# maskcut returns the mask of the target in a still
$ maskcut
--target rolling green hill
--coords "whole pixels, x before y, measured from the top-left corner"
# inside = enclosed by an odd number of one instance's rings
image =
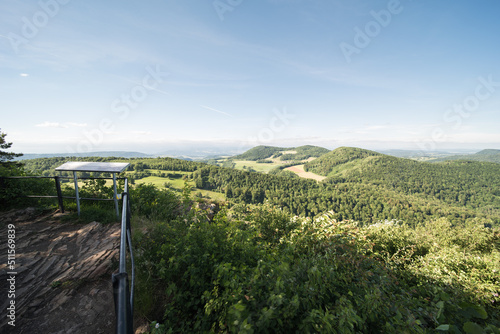
[[[460,160],[435,163],[418,162],[410,159],[398,158],[360,149],[343,147],[335,150],[307,164],[307,169],[318,174],[328,176],[330,182],[356,184],[372,185],[394,191],[401,194],[418,196],[429,201],[438,200],[448,204],[468,207],[485,211],[492,211],[498,214],[500,209],[500,165],[494,163],[475,161],[464,161]]]
[[[260,145],[249,150],[242,154],[232,157],[233,160],[248,160],[253,161],[267,159],[272,157],[277,158],[279,157],[281,161],[292,160],[303,160],[307,159],[311,157],[318,157],[329,152],[329,150],[318,146],[306,145],[298,147],[293,147],[289,148],[269,146],[264,146]]]
[[[311,172],[324,176],[328,176],[332,173],[336,174],[337,173],[344,170],[349,170],[355,168],[361,164],[366,158],[384,156],[381,154],[376,152],[358,148],[348,147],[340,147],[326,154],[311,162],[307,163],[304,167],[305,170]],[[337,167],[341,166],[341,168]]]
[[[269,158],[281,151],[286,150],[285,148],[269,146],[265,146],[261,145],[253,148],[243,153],[236,156],[232,157],[232,159],[237,160],[245,160],[256,161],[256,160]]]

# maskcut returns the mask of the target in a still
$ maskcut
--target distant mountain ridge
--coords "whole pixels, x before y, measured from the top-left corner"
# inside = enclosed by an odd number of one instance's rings
[[[455,160],[465,160],[478,161],[487,162],[500,163],[500,150],[496,149],[485,149],[473,154],[460,155],[456,155],[435,159],[428,161],[431,162],[439,162]]]
[[[27,153],[22,156],[17,158],[16,160],[25,160],[42,158],[65,157],[112,157],[135,158],[139,158],[154,157],[157,155],[151,155],[139,152],[127,151],[100,151],[98,152],[74,153],[57,153],[37,154]]]
[[[476,153],[477,155],[481,155],[496,154],[500,154],[500,150],[498,149],[485,149],[481,151]]]

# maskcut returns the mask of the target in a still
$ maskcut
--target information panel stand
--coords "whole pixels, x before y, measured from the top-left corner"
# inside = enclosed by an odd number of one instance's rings
[[[78,216],[80,216],[80,199],[79,194],[77,172],[91,172],[108,173],[112,173],[113,177],[114,199],[117,218],[119,215],[118,198],[117,191],[116,178],[116,174],[124,171],[130,164],[128,163],[95,162],[67,162],[60,166],[55,169],[57,171],[68,171],[73,172],[77,206]]]

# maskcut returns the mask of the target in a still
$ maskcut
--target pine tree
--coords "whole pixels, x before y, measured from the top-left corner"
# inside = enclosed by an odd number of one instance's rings
[[[24,155],[21,153],[16,153],[4,151],[4,150],[8,149],[12,146],[12,142],[7,142],[5,138],[8,135],[5,133],[0,131],[0,167],[3,167],[9,169],[15,168],[19,168],[22,164],[11,161],[15,158]]]

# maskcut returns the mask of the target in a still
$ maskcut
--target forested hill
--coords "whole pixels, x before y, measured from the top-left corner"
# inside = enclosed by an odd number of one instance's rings
[[[274,157],[275,158],[279,157],[283,160],[303,160],[307,159],[311,157],[319,157],[329,152],[328,149],[316,146],[308,145],[297,147],[286,148],[282,147],[266,146],[261,145],[253,148],[249,150],[242,154],[233,157],[232,159],[237,160],[247,160],[254,161],[266,159]]]
[[[456,155],[430,160],[430,162],[440,162],[454,160],[459,160],[478,161],[489,162],[500,163],[500,150],[496,149],[486,149],[481,151],[474,154],[460,155]]]
[[[343,166],[342,169],[348,168],[352,168],[360,162],[365,161],[366,158],[377,156],[384,156],[381,154],[376,152],[358,148],[348,147],[340,147],[326,154],[311,162],[307,163],[304,167],[305,170],[324,176],[327,176],[334,171],[336,166]],[[348,164],[347,167],[343,165]]]
[[[329,177],[329,181],[335,183],[356,183],[377,186],[396,191],[403,194],[414,195],[430,200],[437,199],[452,205],[456,204],[486,210],[490,209],[498,212],[500,205],[500,165],[495,163],[470,161],[448,161],[434,164],[389,156],[366,150],[344,147],[335,150],[305,165],[306,170]]]

